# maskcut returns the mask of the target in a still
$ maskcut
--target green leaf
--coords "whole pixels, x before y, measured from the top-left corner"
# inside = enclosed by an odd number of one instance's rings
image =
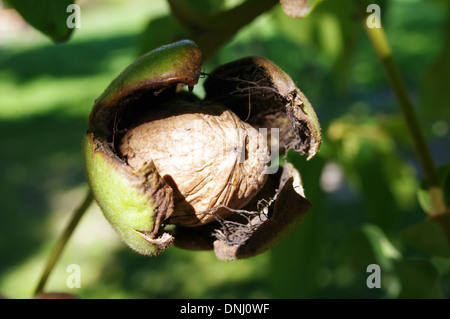
[[[317,278],[319,278],[321,270],[325,262],[324,260],[325,256],[317,252],[325,250],[326,242],[322,239],[328,234],[324,234],[324,223],[326,222],[321,214],[322,203],[324,203],[323,194],[320,189],[320,185],[317,181],[317,176],[319,176],[325,164],[325,160],[319,156],[310,161],[291,150],[288,156],[288,160],[300,171],[302,180],[305,187],[305,194],[309,201],[313,203],[313,207],[301,225],[295,230],[281,243],[270,251],[270,265],[273,270],[270,275],[269,282],[272,292],[275,298],[307,298],[313,296],[320,288]]]
[[[342,246],[338,250],[337,259],[340,269],[345,270],[350,275],[349,278],[353,277],[352,287],[359,287],[360,289],[357,293],[357,297],[364,296],[363,298],[382,298],[380,297],[392,298],[397,292],[397,280],[393,275],[395,260],[401,259],[402,255],[391,242],[381,228],[372,224],[363,224],[357,231],[350,234],[343,242]],[[381,289],[368,289],[366,285],[368,266],[373,264],[379,266],[381,271]],[[344,282],[340,285],[345,286]]]
[[[437,222],[430,220],[424,220],[426,221],[411,226],[404,231],[403,230],[402,236],[405,241],[412,246],[432,255],[444,257],[450,257],[450,253],[446,239],[445,235]]]
[[[442,50],[437,58],[435,59],[423,78],[421,90],[421,96],[419,104],[421,114],[428,119],[433,120],[447,119],[450,118],[450,108],[446,107],[450,98],[450,90],[448,90],[448,84],[450,81],[450,3],[447,1],[443,1],[443,5],[447,5],[447,15],[446,22],[442,28],[442,41],[443,43]],[[445,6],[441,9],[445,10]]]
[[[448,163],[438,167],[438,174],[440,178],[441,184],[442,189],[444,197],[444,201],[447,206],[450,206],[450,163]],[[433,209],[431,200],[427,185],[425,181],[422,181],[420,187],[417,192],[418,201],[423,210],[427,213]]]
[[[378,123],[372,119],[363,117],[359,118],[346,117],[334,121],[329,127],[327,134],[329,138],[329,142],[336,151],[336,156],[351,186],[360,193],[367,211],[375,224],[381,227],[389,236],[396,233],[400,216],[403,210],[411,207],[414,203],[417,186],[415,171],[406,161],[399,156],[393,139],[382,126],[382,122]]]
[[[319,54],[324,56],[324,60],[333,68],[335,78],[336,88],[343,93],[348,84],[350,73],[352,60],[356,51],[357,43],[362,34],[360,24],[353,18],[354,13],[352,4],[348,1],[331,1],[315,2],[315,10],[305,19],[293,19],[289,17],[280,9],[275,11],[275,18],[278,26],[283,35],[292,42],[310,49],[312,48],[317,50]]]
[[[400,282],[400,291],[397,298],[411,299],[412,298],[418,298],[422,299],[427,298],[429,299],[442,298],[443,296],[439,281],[439,274],[437,270],[431,262],[424,260],[397,260],[394,262],[395,272]]]
[[[444,197],[444,200],[448,208],[449,205],[450,207],[450,163],[449,163],[440,167],[442,176],[442,189]],[[438,172],[439,174],[439,170],[438,168]]]
[[[433,264],[427,260],[416,260],[406,259],[392,244],[380,228],[374,225],[363,225],[360,230],[349,237],[345,243],[344,249],[342,252],[345,259],[352,267],[358,271],[362,271],[370,264],[376,264],[380,266],[381,270],[381,287],[386,293],[386,297],[391,298],[442,298],[443,294],[439,282],[440,278],[439,273]]]
[[[148,24],[146,28],[140,36],[139,43],[139,51],[140,55],[150,51],[161,46],[165,44],[174,42],[188,37],[188,31],[181,26],[171,15],[167,15],[151,19]]]
[[[355,267],[362,268],[370,264],[377,264],[387,270],[392,269],[392,260],[400,258],[401,256],[400,252],[395,248],[386,236],[381,228],[372,224],[366,224],[361,227],[360,230],[349,236],[344,246],[344,252],[345,256]]]
[[[67,40],[70,36],[73,30],[74,29],[67,26],[67,18],[70,16],[71,12],[66,12],[69,5],[74,4],[74,0],[42,0],[38,1],[34,0],[9,0],[10,5],[14,7],[28,23],[36,29],[48,36],[55,42],[62,42]]]

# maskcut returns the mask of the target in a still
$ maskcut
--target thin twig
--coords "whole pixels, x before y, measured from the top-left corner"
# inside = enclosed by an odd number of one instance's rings
[[[404,118],[423,172],[428,189],[432,204],[432,210],[428,212],[429,217],[439,222],[443,229],[446,235],[450,246],[450,224],[448,221],[450,217],[450,211],[445,203],[441,184],[437,169],[426,141],[412,102],[403,79],[393,56],[392,51],[382,26],[370,28],[366,23],[365,6],[366,2],[359,0],[353,0],[356,9],[362,21],[363,26],[382,65],[392,88],[395,94]]]
[[[87,210],[93,200],[93,195],[91,190],[89,189],[82,204],[74,211],[72,218],[64,231],[58,240],[49,258],[48,258],[46,266],[42,274],[39,282],[35,291],[35,295],[42,292],[50,274],[59,258],[65,246],[79,222],[81,218]]]

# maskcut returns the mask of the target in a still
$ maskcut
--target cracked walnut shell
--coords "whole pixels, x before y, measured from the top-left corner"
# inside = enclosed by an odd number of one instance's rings
[[[174,189],[174,210],[167,222],[182,226],[196,226],[214,221],[218,217],[228,217],[231,212],[227,210],[219,210],[212,214],[212,208],[223,205],[235,209],[243,208],[263,186],[267,177],[265,170],[269,160],[269,153],[265,139],[258,130],[242,120],[225,106],[216,104],[186,101],[182,99],[177,99],[161,105],[162,112],[151,112],[136,126],[127,131],[120,144],[120,152],[132,169],[137,170],[152,160],[161,177]]]

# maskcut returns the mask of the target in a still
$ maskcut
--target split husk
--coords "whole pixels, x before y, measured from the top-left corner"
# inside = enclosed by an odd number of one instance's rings
[[[195,42],[184,40],[156,49],[143,56],[121,73],[97,100],[89,119],[89,128],[83,140],[83,147],[86,176],[97,202],[108,220],[127,244],[141,254],[156,255],[172,244],[184,249],[213,249],[220,260],[232,260],[254,256],[271,248],[286,236],[301,222],[311,205],[305,198],[299,174],[293,166],[287,163],[280,171],[276,165],[278,152],[296,151],[310,159],[318,152],[321,143],[320,126],[311,104],[286,73],[268,59],[260,57],[249,57],[232,62],[211,72],[204,84],[206,96],[203,101],[190,92],[197,83],[201,73],[201,53]]]

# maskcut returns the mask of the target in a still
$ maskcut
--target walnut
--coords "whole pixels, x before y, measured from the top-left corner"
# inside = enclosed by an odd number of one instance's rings
[[[299,172],[287,162],[278,171],[278,151],[285,152],[291,149],[312,159],[318,151],[321,142],[320,127],[315,112],[304,94],[296,87],[291,78],[271,61],[261,57],[250,57],[237,60],[218,68],[209,74],[204,84],[206,96],[202,101],[191,93],[201,74],[201,53],[196,44],[187,39],[151,51],[137,60],[119,75],[96,101],[89,118],[89,127],[83,139],[83,154],[87,180],[97,202],[107,219],[128,246],[144,255],[157,255],[173,244],[177,247],[187,249],[214,249],[216,256],[223,260],[232,260],[254,256],[274,246],[299,224],[311,205],[304,195]]]
[[[138,170],[152,160],[158,172],[174,190],[174,211],[167,222],[183,226],[195,226],[213,221],[218,217],[226,218],[233,212],[218,209],[212,214],[215,207],[226,206],[235,209],[243,208],[263,186],[266,179],[265,169],[268,164],[269,153],[266,141],[257,129],[242,120],[226,107],[219,104],[201,103],[178,100],[161,106],[162,112],[152,112],[136,126],[126,132],[121,141],[120,153],[134,170]]]

